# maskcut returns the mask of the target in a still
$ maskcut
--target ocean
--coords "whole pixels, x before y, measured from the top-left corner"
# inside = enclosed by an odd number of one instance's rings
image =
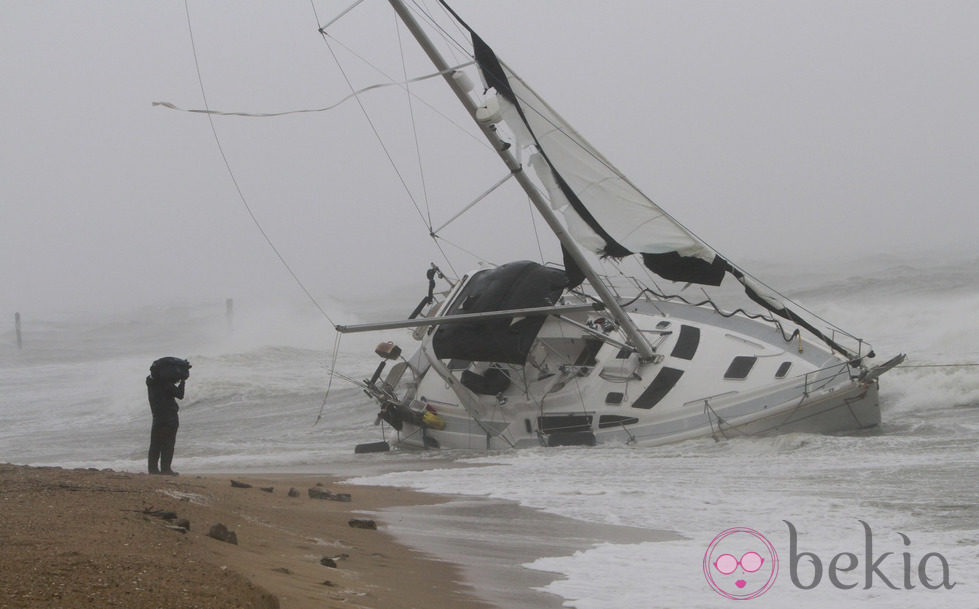
[[[322,472],[351,477],[357,484],[396,485],[454,496],[456,506],[476,506],[465,519],[444,520],[445,530],[472,527],[471,537],[505,548],[513,533],[498,525],[509,518],[525,537],[521,550],[496,562],[512,571],[507,581],[526,581],[561,605],[582,609],[730,607],[736,595],[756,591],[746,606],[978,607],[979,592],[979,365],[979,259],[973,256],[942,262],[929,258],[879,257],[817,271],[774,267],[757,273],[829,320],[872,341],[880,361],[901,351],[909,354],[906,364],[881,377],[882,426],[873,432],[833,436],[794,434],[761,439],[697,440],[664,447],[570,447],[487,453],[460,452],[353,455],[354,444],[381,439],[382,428],[372,426],[375,408],[356,387],[337,377],[325,402],[333,342],[330,325],[303,308],[282,310],[239,301],[233,319],[226,318],[224,302],[138,309],[122,314],[68,314],[39,320],[22,311],[23,348],[18,350],[12,323],[0,332],[0,462],[144,471],[150,419],[143,380],[153,359],[167,355],[187,357],[193,365],[182,410],[174,467],[189,472]],[[372,346],[385,337],[356,335],[343,338],[336,368],[348,376],[367,378],[376,364]],[[420,525],[436,538],[438,517],[412,519],[410,511],[389,520],[390,531],[412,542]],[[479,526],[479,505],[521,507],[494,520],[497,526]],[[718,574],[721,550],[738,561],[733,575]],[[579,523],[589,541],[557,543]],[[541,524],[527,514],[559,517],[560,527]],[[748,571],[754,550],[763,560],[760,569]],[[473,563],[467,577],[480,580],[480,565]],[[484,580],[499,576],[487,566]]]

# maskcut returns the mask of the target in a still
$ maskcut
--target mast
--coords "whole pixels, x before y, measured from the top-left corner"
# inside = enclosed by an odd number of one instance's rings
[[[390,4],[453,91],[524,191],[555,234],[564,248],[577,264],[588,281],[625,333],[630,343],[644,360],[652,359],[655,355],[654,350],[631,318],[620,305],[616,296],[603,282],[577,243],[567,231],[555,212],[541,195],[514,155],[508,150],[509,146],[487,125],[475,120],[477,105],[460,84],[452,78],[451,68],[401,0],[389,0]]]

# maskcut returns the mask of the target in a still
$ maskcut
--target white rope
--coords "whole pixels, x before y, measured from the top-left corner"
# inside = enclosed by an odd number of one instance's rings
[[[253,118],[262,118],[275,117],[295,114],[325,112],[336,108],[359,95],[368,91],[391,86],[405,86],[410,83],[422,81],[447,74],[468,66],[473,62],[468,62],[448,69],[443,72],[437,72],[402,81],[374,84],[352,92],[335,103],[325,107],[281,111],[277,112],[254,113],[239,111],[227,111],[213,110],[206,107],[202,109],[188,109],[180,107],[170,102],[160,101],[153,101],[151,106],[158,106],[182,112],[205,114],[215,116],[235,116]]]

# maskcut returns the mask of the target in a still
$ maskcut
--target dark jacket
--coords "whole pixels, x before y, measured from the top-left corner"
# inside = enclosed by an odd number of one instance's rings
[[[185,382],[181,381],[176,385],[171,382],[158,380],[149,375],[146,379],[149,403],[154,419],[168,420],[177,418],[177,414],[179,410],[176,400],[184,397]]]

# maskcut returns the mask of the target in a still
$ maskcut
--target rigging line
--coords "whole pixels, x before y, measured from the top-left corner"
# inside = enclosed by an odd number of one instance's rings
[[[427,9],[421,7],[416,0],[411,0],[415,14],[419,16],[438,32],[444,40],[448,43],[450,48],[454,45],[459,52],[468,57],[474,58],[473,52],[469,50],[469,46],[458,41],[431,15]],[[444,14],[449,14],[443,6],[442,10]],[[466,32],[463,32],[465,37],[468,37]],[[449,21],[455,23],[454,18]],[[460,26],[456,24],[457,30]],[[412,7],[408,7],[410,11]]]
[[[821,317],[804,306],[770,286],[760,279],[736,265],[727,260],[731,266],[736,268],[745,275],[754,279],[757,283],[771,291],[779,296],[787,302],[792,304],[797,308],[824,324],[829,328],[839,332],[853,340],[862,341],[861,339]],[[868,345],[871,343],[864,342]]]
[[[452,264],[451,261],[439,242],[437,236],[433,234],[432,238],[435,245],[442,255],[449,267],[453,275],[458,279],[460,275],[459,274]]]
[[[421,16],[424,20],[428,21],[430,25],[438,30],[443,38],[450,42],[448,46],[450,52],[455,56],[458,52],[465,56],[472,56],[467,51],[464,45],[461,44],[446,31],[432,15],[432,11],[427,0],[412,0],[411,3],[415,6],[416,14]],[[453,24],[458,32],[462,35],[463,39],[467,38],[465,31],[453,20],[450,18],[449,23]],[[441,4],[437,4],[443,14],[449,15]]]
[[[473,257],[482,262],[495,267],[500,265],[488,260],[477,254],[453,242],[446,239],[440,235],[432,234],[433,239],[438,243],[439,240],[443,241],[447,244]],[[439,247],[440,251],[443,248]]]
[[[415,116],[410,87],[406,84],[405,89],[414,142],[423,197],[425,202],[427,217],[427,224],[431,232],[432,222],[430,204],[425,177],[424,169]],[[401,27],[400,22],[395,15],[395,26],[401,58],[403,76],[407,81],[407,66],[401,34]]]
[[[457,219],[501,186],[513,176],[513,172],[508,172],[504,177],[499,180],[490,187],[460,211],[436,229],[432,229],[432,233],[437,234],[451,223]]]
[[[436,72],[409,79],[405,75],[405,80],[373,84],[352,92],[333,104],[323,107],[288,110],[275,112],[262,112],[225,111],[206,109],[189,109],[180,107],[170,102],[158,101],[152,102],[152,106],[159,106],[182,112],[206,114],[218,116],[232,116],[252,118],[263,118],[276,117],[296,114],[325,112],[337,108],[354,97],[372,90],[394,86],[406,87],[409,83],[422,81],[441,76],[472,64],[469,62],[452,67],[443,72]]]
[[[440,3],[437,6],[448,19],[449,23],[453,26],[458,34],[464,39],[468,37],[468,33],[464,29],[459,22],[452,18],[447,8]],[[462,50],[465,55],[465,52],[463,45],[456,43]],[[447,32],[446,35],[451,36]],[[452,38],[453,42],[456,39]]]
[[[413,97],[427,107],[436,114],[458,129],[485,148],[492,150],[492,148],[486,140],[474,134],[424,99],[413,93],[410,93]],[[391,82],[395,82],[395,79],[390,76],[380,68],[372,63],[340,40],[322,31],[322,35],[327,36],[342,48]],[[471,60],[456,66],[462,68],[472,65],[475,61]]]
[[[284,267],[315,307],[327,320],[332,325],[336,327],[335,323],[291,267],[262,226],[254,212],[244,196],[242,189],[231,167],[230,163],[222,145],[212,117],[208,114],[208,121],[218,150],[241,203],[264,239]],[[184,1],[188,29],[197,76],[204,106],[208,109],[208,103],[193,33],[188,0]]]
[[[326,26],[320,27],[319,28],[320,20],[315,4],[314,0],[310,0],[310,3],[313,14],[319,30],[323,30]],[[348,11],[354,7],[350,7],[350,8],[343,12],[341,16],[347,13]]]
[[[353,4],[341,12],[335,17],[324,25],[320,27],[320,30],[325,30],[341,19],[347,14],[362,3],[365,0],[356,0]],[[314,5],[313,8],[314,15],[318,25],[320,21]]]
[[[429,225],[426,220],[425,216],[412,193],[402,173],[399,169],[377,128],[370,116],[360,97],[355,95],[355,99],[390,164],[397,176],[403,188],[423,223],[430,229]],[[352,92],[356,91],[354,87],[335,52],[330,42],[330,38],[326,33],[321,31],[321,36],[349,88]]]
[[[335,339],[331,359],[331,366],[330,373],[327,385],[319,412],[313,424],[314,427],[321,419],[323,411],[327,403],[334,378],[336,372],[335,368],[339,351],[342,334],[341,332],[335,332]]]

